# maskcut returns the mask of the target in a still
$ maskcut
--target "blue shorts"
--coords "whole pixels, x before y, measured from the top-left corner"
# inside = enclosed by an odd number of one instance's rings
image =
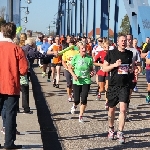
[[[149,84],[150,82],[150,70],[147,70],[146,68],[146,79]]]

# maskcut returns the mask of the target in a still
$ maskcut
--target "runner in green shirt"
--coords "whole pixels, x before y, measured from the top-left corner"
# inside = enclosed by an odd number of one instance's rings
[[[89,89],[90,91],[91,78],[94,74],[93,69],[93,61],[92,57],[86,54],[86,44],[81,42],[79,44],[79,54],[78,54],[73,57],[69,66],[69,72],[72,74],[73,78],[73,87],[74,99],[74,103],[71,109],[71,113],[74,114],[75,110],[76,110],[77,106],[80,102],[80,94],[81,96],[81,102],[79,118],[79,122],[84,122],[83,119],[83,114],[85,110],[87,104],[87,100]]]

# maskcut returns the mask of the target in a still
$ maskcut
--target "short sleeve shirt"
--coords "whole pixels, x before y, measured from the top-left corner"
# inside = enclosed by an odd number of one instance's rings
[[[78,79],[76,82],[73,78],[73,84],[79,85],[90,84],[91,84],[90,71],[91,73],[91,67],[93,67],[93,60],[91,56],[87,55],[84,57],[83,57],[79,54],[78,54],[74,56],[71,61],[71,65],[73,66],[75,75],[79,78]]]

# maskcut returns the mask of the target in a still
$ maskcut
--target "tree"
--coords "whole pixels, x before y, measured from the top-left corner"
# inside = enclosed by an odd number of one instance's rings
[[[1,25],[7,22],[6,21],[4,18],[5,14],[6,7],[5,9],[5,7],[1,7],[0,10],[0,27],[1,29]]]
[[[117,34],[129,34],[130,32],[130,23],[128,15],[126,14],[122,20],[120,28],[121,29],[119,33]]]
[[[4,6],[0,8],[0,17],[3,18],[4,18],[6,9],[6,6],[5,8]]]

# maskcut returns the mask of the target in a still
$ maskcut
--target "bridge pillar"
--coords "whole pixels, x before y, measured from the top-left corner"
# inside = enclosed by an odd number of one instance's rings
[[[78,6],[77,8],[78,4],[77,2],[79,1],[77,0],[75,2],[75,17],[74,15],[75,19],[75,36],[77,36],[77,28],[78,24],[77,23],[77,14],[78,8],[77,10]]]
[[[94,7],[93,20],[93,38],[96,38],[96,0],[94,0]]]
[[[109,5],[109,0],[101,0],[101,37],[108,37],[109,33],[108,34],[109,30],[109,7],[108,9]]]
[[[80,37],[82,34],[82,30],[83,22],[82,15],[82,11],[83,7],[82,9],[83,5],[83,0],[80,0]]]
[[[86,19],[86,38],[88,35],[88,24],[89,12],[89,0],[87,0],[87,6]]]
[[[114,42],[117,43],[118,31],[118,24],[119,10],[119,0],[115,0],[115,8],[114,21]]]

